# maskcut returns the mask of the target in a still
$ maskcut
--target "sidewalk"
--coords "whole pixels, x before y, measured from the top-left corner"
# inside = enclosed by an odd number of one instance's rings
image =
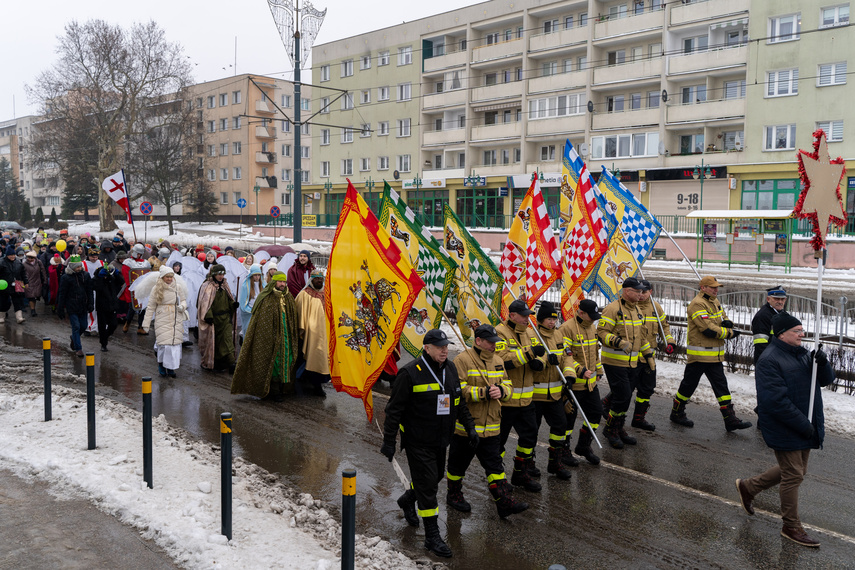
[[[68,569],[133,568],[140,570],[179,568],[154,542],[144,540],[136,529],[126,526],[111,516],[100,511],[85,499],[59,500],[49,493],[48,486],[40,482],[27,482],[6,469],[0,469],[0,543],[0,568],[64,568]]]

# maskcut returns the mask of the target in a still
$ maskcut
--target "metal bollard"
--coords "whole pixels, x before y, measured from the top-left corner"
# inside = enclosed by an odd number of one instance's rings
[[[144,471],[144,479],[149,489],[153,488],[153,473],[152,450],[152,410],[151,377],[143,377],[142,382],[143,414],[143,449]]]
[[[87,415],[88,437],[88,450],[96,449],[95,407],[95,389],[94,366],[94,353],[86,353],[85,357],[87,381]]]
[[[221,413],[221,501],[222,523],[221,534],[225,535],[230,541],[232,538],[232,427],[232,413]]]
[[[355,513],[356,469],[349,469],[342,472],[342,535],[341,566],[342,570],[353,570],[355,562]]]
[[[51,341],[49,337],[43,337],[43,353],[44,375],[44,401],[45,421],[52,421],[52,406],[51,383]]]

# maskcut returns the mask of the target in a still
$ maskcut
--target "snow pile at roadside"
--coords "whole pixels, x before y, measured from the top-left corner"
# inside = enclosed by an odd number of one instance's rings
[[[87,450],[85,393],[59,386],[53,386],[53,422],[44,422],[43,394],[37,367],[0,361],[9,376],[0,386],[0,409],[7,427],[0,434],[0,464],[25,478],[34,477],[47,482],[58,497],[87,497],[101,510],[138,529],[143,537],[153,540],[181,565],[190,568],[244,567],[251,568],[292,568],[325,570],[340,566],[341,524],[312,495],[299,493],[279,480],[278,476],[237,457],[233,464],[233,539],[229,542],[221,533],[220,488],[220,455],[218,447],[193,439],[181,430],[169,427],[162,415],[153,421],[153,489],[148,489],[143,481],[141,413],[99,396],[96,403],[97,449]],[[356,566],[362,568],[419,568],[418,564],[397,552],[387,541],[356,535]]]

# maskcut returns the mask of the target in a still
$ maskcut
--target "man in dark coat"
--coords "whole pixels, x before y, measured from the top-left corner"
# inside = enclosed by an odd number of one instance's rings
[[[96,271],[94,279],[95,305],[99,338],[102,352],[106,352],[109,338],[117,328],[118,322],[117,313],[119,306],[119,301],[118,297],[125,283],[120,271],[110,265],[106,265]]]
[[[5,255],[0,261],[0,280],[6,281],[7,285],[4,289],[0,290],[0,324],[5,323],[6,314],[10,306],[14,306],[15,314],[17,323],[21,324],[25,322],[22,312],[26,303],[23,291],[16,292],[16,280],[22,285],[26,285],[28,281],[27,276],[22,263],[17,257],[16,248],[14,245],[8,245],[5,251]]]
[[[402,435],[401,447],[406,451],[412,479],[412,488],[404,493],[397,502],[410,526],[419,526],[415,506],[418,502],[418,514],[423,518],[425,526],[425,548],[440,556],[449,557],[453,554],[440,535],[438,527],[438,505],[437,496],[438,484],[444,475],[446,452],[457,421],[463,426],[473,447],[477,447],[479,439],[474,421],[464,401],[456,367],[448,363],[448,345],[450,341],[441,329],[432,329],[425,334],[423,342],[424,349],[421,356],[400,369],[393,384],[392,393],[385,409],[384,442],[380,450],[389,460],[393,460],[398,430]]]
[[[787,294],[782,285],[766,289],[767,293],[766,302],[753,317],[752,322],[752,327],[754,354],[754,364],[756,365],[762,353],[768,345],[771,337],[773,336],[772,325],[772,319],[779,313],[784,311],[784,307],[787,299]]]
[[[71,348],[76,351],[78,357],[84,357],[80,337],[81,332],[87,328],[87,314],[94,311],[94,291],[91,278],[83,268],[83,264],[79,257],[75,255],[69,258],[67,271],[61,277],[59,287],[57,305],[57,316],[63,320],[67,311],[71,328]]]
[[[748,479],[736,479],[736,485],[743,507],[748,514],[755,514],[751,502],[758,493],[779,484],[783,526],[781,535],[806,547],[818,547],[820,543],[807,535],[801,524],[798,513],[798,491],[806,473],[810,450],[821,448],[824,437],[824,420],[821,387],[830,384],[834,378],[834,373],[822,348],[810,353],[801,345],[804,332],[801,321],[786,313],[778,313],[771,322],[774,335],[755,368],[755,375],[759,416],[758,425],[768,446],[774,450],[778,464],[762,474]],[[812,420],[808,420],[811,392],[811,378],[815,359],[817,371]]]

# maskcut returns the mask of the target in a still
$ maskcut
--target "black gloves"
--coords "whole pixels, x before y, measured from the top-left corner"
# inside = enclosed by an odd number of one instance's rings
[[[470,447],[474,449],[478,447],[479,441],[479,437],[474,427],[467,431],[469,442]]]
[[[515,366],[513,362],[509,360],[508,361],[504,361],[504,366],[505,370],[509,371],[515,368]]]
[[[728,328],[732,328],[734,325],[732,321],[728,320],[723,320],[720,324],[720,326]]]
[[[534,359],[530,361],[529,360],[528,364],[531,369],[535,371],[542,371],[544,368],[544,362],[538,359]]]
[[[823,350],[821,344],[819,349],[811,351],[811,355],[816,361],[818,367],[823,367],[828,364],[828,358],[826,354]]]
[[[712,338],[716,338],[717,336],[715,332],[710,329],[706,329],[702,331],[702,333],[705,337]]]
[[[544,355],[546,352],[545,346],[541,345],[533,345],[531,348],[533,353],[536,357],[540,357]]]
[[[669,355],[673,354],[675,350],[675,345],[672,343],[668,343],[664,350],[665,353]]]
[[[390,443],[385,441],[384,442],[380,449],[381,454],[382,454],[388,458],[389,462],[391,462],[394,456],[395,452],[395,442]]]
[[[733,329],[729,329],[728,334],[728,338],[735,339],[741,334],[739,330]]]
[[[559,365],[559,361],[557,355],[553,353],[549,353],[547,357],[547,360],[550,365]]]

